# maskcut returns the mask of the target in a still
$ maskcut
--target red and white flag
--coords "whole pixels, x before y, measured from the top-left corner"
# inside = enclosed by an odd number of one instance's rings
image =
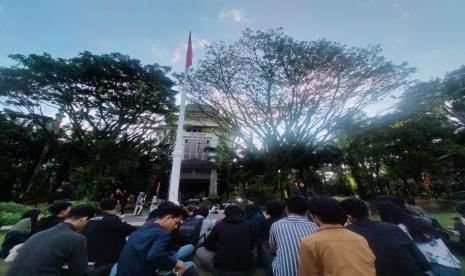
[[[191,36],[191,32],[189,32],[188,47],[187,46],[186,61],[186,68],[190,67],[192,64],[193,53],[192,50]]]

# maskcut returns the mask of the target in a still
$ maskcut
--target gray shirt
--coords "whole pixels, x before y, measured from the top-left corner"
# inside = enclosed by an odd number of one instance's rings
[[[68,269],[65,275],[78,276],[84,275],[87,271],[88,263],[86,244],[86,238],[82,235],[76,232],[74,226],[66,222],[62,222],[57,225],[47,230],[38,233],[32,236],[25,242],[18,255],[13,262],[5,276],[26,276],[39,275],[43,276],[62,275],[62,267],[67,263]]]

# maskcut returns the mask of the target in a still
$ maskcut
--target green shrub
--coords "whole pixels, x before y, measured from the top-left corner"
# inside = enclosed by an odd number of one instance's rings
[[[0,225],[10,225],[14,224],[20,219],[22,214],[27,211],[31,209],[32,209],[32,207],[25,205],[19,204],[12,202],[0,202]]]
[[[71,201],[71,202],[73,206],[82,205],[87,205],[92,207],[96,209],[99,209],[99,202],[87,200],[73,200],[75,201]]]

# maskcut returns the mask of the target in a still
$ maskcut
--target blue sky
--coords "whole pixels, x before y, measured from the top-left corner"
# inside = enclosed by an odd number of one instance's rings
[[[202,46],[219,40],[230,41],[237,39],[246,27],[258,31],[282,26],[287,34],[299,40],[312,40],[322,38],[339,41],[350,46],[365,46],[371,44],[381,44],[386,57],[396,62],[406,61],[419,70],[413,77],[423,80],[439,77],[465,63],[465,33],[464,28],[465,0],[358,0],[295,1],[257,0],[235,1],[213,0],[208,1],[180,0],[159,1],[151,0],[72,0],[29,1],[21,0],[0,0],[0,66],[12,65],[6,55],[16,53],[26,54],[48,52],[57,57],[71,57],[84,50],[88,50],[94,53],[122,52],[139,59],[144,63],[157,63],[173,67],[177,72],[183,68],[188,29],[192,30],[194,42],[194,67],[203,53]]]

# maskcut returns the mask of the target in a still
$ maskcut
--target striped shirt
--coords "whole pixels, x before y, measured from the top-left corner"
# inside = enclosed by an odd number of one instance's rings
[[[298,259],[301,239],[314,233],[319,230],[318,226],[304,217],[294,215],[290,215],[287,217],[283,218],[271,225],[269,242],[277,247],[276,255],[272,262],[273,276],[293,276],[297,275],[298,269]]]

